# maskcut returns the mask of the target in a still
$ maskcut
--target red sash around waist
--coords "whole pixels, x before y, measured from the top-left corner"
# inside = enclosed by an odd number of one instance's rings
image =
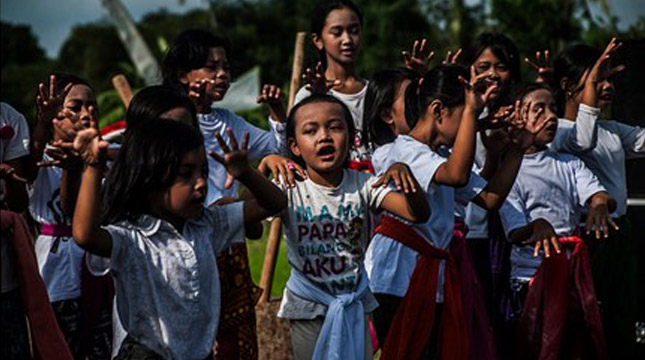
[[[435,320],[436,293],[440,260],[446,260],[444,291],[444,305],[438,339],[438,344],[440,359],[466,360],[469,355],[469,342],[467,336],[462,309],[460,284],[454,260],[448,251],[437,248],[433,246],[410,227],[389,216],[382,216],[380,226],[374,231],[391,238],[416,251],[421,255],[412,275],[407,292],[397,311],[383,346],[381,358],[385,360],[400,359],[418,359],[422,354],[424,349],[430,340]]]
[[[559,238],[563,250],[559,255],[553,252],[549,259],[545,257],[532,279],[517,326],[515,354],[525,359],[537,359],[544,360],[589,358],[596,359],[607,359],[608,355],[593,283],[588,253],[585,244],[576,236]],[[571,256],[567,257],[565,249],[573,249]]]
[[[41,224],[41,235],[54,236],[59,236],[70,237],[73,235],[72,230],[72,226],[64,224]]]

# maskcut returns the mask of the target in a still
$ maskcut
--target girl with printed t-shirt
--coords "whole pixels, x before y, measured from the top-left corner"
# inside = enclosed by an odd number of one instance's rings
[[[378,306],[368,287],[368,281],[362,264],[368,239],[373,212],[383,209],[414,222],[427,220],[428,209],[424,194],[404,164],[394,164],[380,180],[371,174],[345,169],[343,165],[347,161],[353,129],[351,113],[341,101],[329,95],[313,95],[293,107],[287,122],[287,132],[290,150],[294,159],[306,167],[307,179],[283,187],[288,199],[287,209],[282,213],[288,248],[288,259],[292,268],[278,316],[291,320],[293,350],[296,359],[371,359],[372,350],[366,315]],[[392,179],[405,195],[390,190],[386,185]]]

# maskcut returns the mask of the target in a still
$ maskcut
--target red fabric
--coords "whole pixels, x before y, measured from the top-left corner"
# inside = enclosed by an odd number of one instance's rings
[[[359,160],[351,160],[347,162],[347,167],[350,169],[357,171],[367,172],[374,173],[374,169],[372,165],[371,161],[367,160],[357,161]]]
[[[517,328],[515,354],[525,359],[553,360],[560,359],[608,359],[607,350],[591,274],[589,258],[586,247],[579,237],[560,238],[563,248],[562,254],[553,254],[548,258],[544,258],[541,265],[536,272],[529,287]],[[571,251],[571,257],[566,255]]]
[[[62,224],[41,224],[41,235],[52,236],[59,236],[72,237],[72,228],[70,225]]]
[[[493,360],[499,358],[496,350],[493,331],[487,312],[481,286],[474,268],[472,259],[466,243],[466,236],[468,229],[462,219],[455,219],[453,233],[453,237],[450,246],[450,252],[454,258],[459,271],[461,286],[461,297],[465,322],[472,348],[470,359]]]
[[[82,257],[81,268],[81,348],[83,357],[89,352],[91,344],[91,337],[99,322],[100,315],[104,313],[111,313],[114,296],[114,285],[111,273],[101,276],[95,276],[91,274],[87,266],[87,253]]]
[[[0,213],[2,232],[11,236],[14,251],[21,294],[26,315],[29,319],[31,335],[34,351],[34,359],[51,360],[73,360],[72,356],[62,333],[59,328],[53,311],[50,304],[45,285],[39,273],[35,255],[33,251],[29,230],[21,215],[8,211],[1,210]]]
[[[421,255],[410,280],[410,284],[404,298],[399,307],[388,333],[382,349],[381,359],[387,360],[398,359],[417,359],[421,356],[431,337],[435,320],[436,294],[439,267],[441,258],[446,261],[444,292],[444,304],[438,340],[439,359],[465,360],[469,358],[469,345],[462,311],[461,292],[458,273],[453,258],[447,251],[434,247],[408,226],[389,216],[381,216],[381,223],[376,232],[389,237],[415,250]]]

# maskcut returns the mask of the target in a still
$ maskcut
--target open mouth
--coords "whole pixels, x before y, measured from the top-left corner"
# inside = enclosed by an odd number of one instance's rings
[[[600,98],[600,100],[609,102],[610,101],[612,100],[612,94],[610,93],[603,93],[605,94],[601,94],[599,98]]]
[[[331,146],[332,145],[328,145],[321,148],[317,151],[317,155],[323,159],[325,161],[333,160],[336,151],[335,147]]]

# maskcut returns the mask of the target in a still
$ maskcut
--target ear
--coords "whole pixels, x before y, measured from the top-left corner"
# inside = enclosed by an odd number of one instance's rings
[[[190,82],[188,77],[188,73],[184,72],[181,72],[178,78],[181,83],[185,85],[189,85]]]
[[[319,51],[323,50],[324,46],[322,39],[322,37],[317,34],[312,34],[312,41],[314,45],[317,49]]]
[[[444,107],[440,100],[433,100],[430,104],[428,108],[428,113],[431,117],[431,118],[435,120],[440,124],[442,121],[442,114],[441,114],[444,109]]]
[[[559,85],[561,90],[565,91],[565,92],[569,90],[571,86],[570,81],[568,77],[563,77],[560,81]]]
[[[288,141],[288,146],[291,151],[293,154],[294,155],[300,157],[301,155],[301,153],[298,145],[295,139],[296,138],[289,138]]]
[[[381,120],[385,123],[389,125],[392,125],[394,122],[394,120],[392,116],[392,112],[390,108],[385,108],[381,110],[380,115]]]

